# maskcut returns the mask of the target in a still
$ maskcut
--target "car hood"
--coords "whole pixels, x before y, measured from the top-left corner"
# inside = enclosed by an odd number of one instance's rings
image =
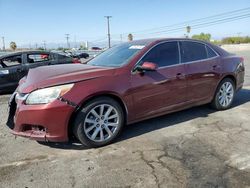
[[[47,87],[64,84],[68,83],[72,83],[86,80],[93,79],[106,76],[111,75],[114,73],[114,68],[106,67],[101,67],[79,64],[65,64],[63,65],[44,66],[33,69],[30,69],[26,78],[20,81],[20,86],[19,84],[18,91],[21,93],[29,93],[34,90]]]

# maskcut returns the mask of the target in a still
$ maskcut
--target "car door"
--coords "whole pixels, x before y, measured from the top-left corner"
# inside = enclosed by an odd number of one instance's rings
[[[24,60],[25,60],[26,72],[27,75],[29,69],[34,68],[41,66],[50,65],[54,64],[54,58],[49,54],[51,53],[43,52],[30,52],[26,53]]]
[[[72,63],[73,62],[73,58],[65,55],[59,54],[54,54],[56,58],[55,64],[65,64]]]
[[[131,83],[133,99],[134,103],[133,118],[136,119],[144,118],[150,116],[151,116],[174,109],[186,102],[186,85],[185,72],[184,65],[180,64],[179,49],[178,42],[174,41],[172,42],[167,42],[161,43],[152,48],[140,61],[138,65],[142,64],[144,62],[150,62],[154,63],[158,65],[157,71],[147,71],[143,73],[137,72],[133,72],[131,76]]]
[[[14,90],[17,86],[19,81],[22,77],[23,66],[22,65],[22,54],[18,54],[18,55],[7,56],[2,58],[0,61],[1,66],[0,67],[0,90],[7,90],[5,91]]]
[[[189,101],[197,102],[202,101],[209,101],[213,96],[216,85],[220,76],[220,65],[219,56],[210,47],[205,44],[199,42],[187,41],[180,41],[181,58],[181,62],[185,65],[187,77],[188,90],[187,97]]]

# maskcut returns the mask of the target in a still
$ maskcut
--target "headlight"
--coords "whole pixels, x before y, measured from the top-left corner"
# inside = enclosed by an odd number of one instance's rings
[[[25,102],[27,104],[46,104],[51,102],[61,96],[68,92],[73,86],[75,84],[66,84],[68,85],[63,85],[59,86],[51,87],[37,90],[29,94]]]

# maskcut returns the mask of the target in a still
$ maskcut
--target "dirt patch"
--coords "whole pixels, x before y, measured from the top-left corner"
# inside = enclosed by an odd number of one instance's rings
[[[0,165],[0,182],[8,180],[14,178],[22,171],[26,170],[31,165],[33,165],[37,163],[47,161],[49,160],[49,156],[45,155],[41,155],[30,158],[26,158],[22,160],[13,162],[11,163]]]

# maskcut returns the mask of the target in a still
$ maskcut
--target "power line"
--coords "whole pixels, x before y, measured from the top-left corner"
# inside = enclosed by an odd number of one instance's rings
[[[46,41],[43,41],[44,50],[46,50]]]
[[[142,36],[156,34],[162,34],[175,33],[181,31],[185,29],[187,25],[191,26],[194,29],[204,27],[209,27],[207,26],[213,25],[230,22],[231,21],[248,18],[248,16],[250,12],[250,6],[246,8],[240,9],[232,11],[222,13],[210,16],[197,19],[190,20],[175,24],[159,27],[144,30],[125,33],[121,35],[125,35],[129,33],[137,34],[134,36]],[[102,38],[94,41],[92,42],[98,42],[103,40]],[[114,34],[113,37],[116,36],[118,37],[122,34]],[[148,34],[149,31],[153,31],[149,33]]]
[[[224,19],[221,19],[214,21],[205,22],[200,24],[191,25],[190,24],[191,28],[195,29],[209,26],[214,25],[220,24],[242,19],[247,18],[249,18],[250,16],[250,14],[244,14],[244,15],[232,17]],[[186,28],[184,27],[180,27],[176,28],[163,31],[158,32],[154,32],[146,34],[143,35],[161,34],[175,33],[176,32],[182,31]]]
[[[155,30],[163,29],[165,28],[169,28],[182,25],[190,25],[192,23],[202,22],[204,20],[213,19],[217,19],[219,18],[231,16],[244,13],[244,12],[249,13],[250,9],[250,7],[247,7],[247,8],[235,10],[234,11],[226,12],[210,16],[197,19],[195,19],[178,23],[176,24],[168,25],[160,27],[157,27],[149,29],[137,31],[131,32],[123,33],[124,35],[127,34],[132,33],[134,34],[144,32]]]

